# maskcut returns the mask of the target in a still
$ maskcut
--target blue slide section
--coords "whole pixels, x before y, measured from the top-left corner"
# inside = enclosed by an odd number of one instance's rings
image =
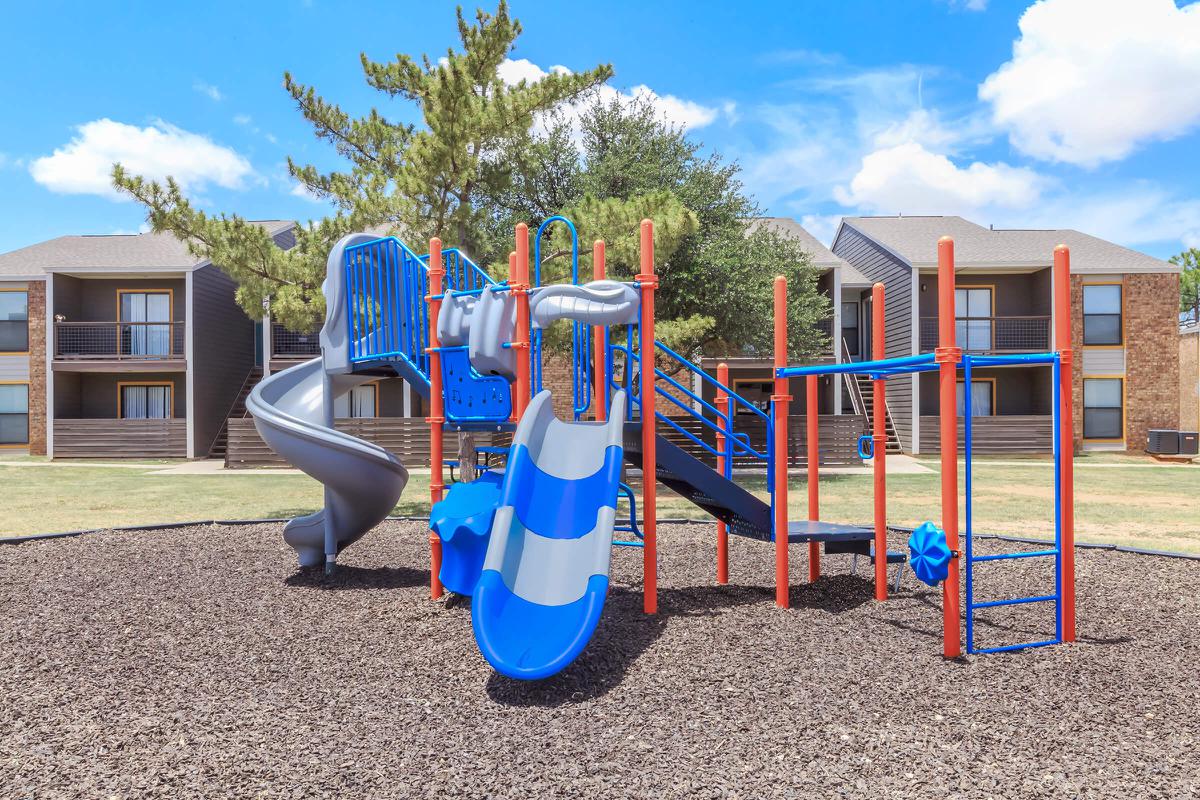
[[[473,593],[472,624],[481,653],[498,672],[513,678],[533,681],[554,675],[570,664],[586,648],[600,618],[609,586],[608,573],[622,456],[621,448],[625,398],[622,392],[615,393],[607,423],[565,423],[554,417],[548,390],[534,398],[517,428],[480,576]]]
[[[474,481],[452,484],[444,499],[433,505],[430,517],[430,528],[437,533],[443,544],[443,559],[439,577],[444,587],[450,591],[465,596],[472,595],[481,573],[492,523],[500,499],[503,474],[487,470]]]

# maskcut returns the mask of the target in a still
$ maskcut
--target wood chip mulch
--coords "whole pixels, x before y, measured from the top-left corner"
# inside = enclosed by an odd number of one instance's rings
[[[428,601],[427,530],[419,523],[388,522],[347,551],[334,577],[298,570],[276,524],[95,534],[0,548],[0,798],[225,797],[581,798],[948,797],[1177,798],[1200,797],[1200,562],[1081,550],[1078,556],[1080,640],[1078,644],[945,662],[941,656],[941,597],[906,575],[900,592],[886,604],[875,604],[865,572],[850,576],[848,556],[825,557],[826,577],[807,586],[804,546],[792,547],[792,610],[773,606],[771,547],[739,538],[731,542],[732,585],[714,586],[712,527],[674,525],[660,530],[660,615],[641,614],[641,550],[614,550],[614,586],[601,626],[584,655],[563,674],[534,685],[496,676],[473,644],[469,600]],[[979,567],[980,598],[1035,594],[1052,587],[1050,561],[1026,559]],[[981,614],[980,645],[1042,639],[1054,629],[1050,609],[1029,606]]]

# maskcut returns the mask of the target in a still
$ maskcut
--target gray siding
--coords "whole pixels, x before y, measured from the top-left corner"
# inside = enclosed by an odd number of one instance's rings
[[[850,226],[843,225],[832,251],[852,264],[871,281],[883,283],[885,288],[885,317],[886,339],[885,353],[888,358],[913,355],[912,328],[914,310],[912,294],[912,272],[910,267]],[[910,375],[887,378],[887,401],[901,445],[907,452],[913,450],[913,383]]]
[[[253,323],[235,302],[236,284],[219,269],[210,265],[196,270],[192,275],[192,354],[194,454],[198,457],[206,457],[219,434],[229,411],[255,362]]]
[[[1031,367],[986,368],[973,370],[973,379],[995,381],[994,412],[996,416],[1036,416],[1052,414],[1052,375],[1050,367]],[[939,384],[938,373],[920,373],[920,413],[922,417],[935,416],[939,413]],[[935,452],[938,429],[936,421],[931,429],[922,420],[923,452]]]
[[[30,373],[29,364],[29,356],[23,355],[0,355],[0,382],[28,382]]]

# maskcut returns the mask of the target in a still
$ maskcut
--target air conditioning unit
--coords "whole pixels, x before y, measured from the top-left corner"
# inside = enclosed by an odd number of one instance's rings
[[[1150,429],[1148,435],[1147,453],[1162,455],[1174,455],[1179,454],[1180,439],[1178,430]]]
[[[1200,432],[1190,431],[1180,431],[1178,434],[1178,452],[1182,455],[1195,456],[1200,455]]]

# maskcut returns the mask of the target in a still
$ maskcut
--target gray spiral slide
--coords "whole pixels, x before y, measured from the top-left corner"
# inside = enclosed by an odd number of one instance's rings
[[[328,572],[340,552],[382,521],[393,510],[407,482],[408,472],[397,458],[381,447],[333,429],[333,400],[377,376],[353,374],[349,361],[342,257],[345,247],[379,238],[365,234],[352,234],[340,240],[330,253],[324,287],[328,315],[320,336],[323,356],[271,375],[258,384],[247,399],[247,407],[263,440],[280,456],[324,485],[325,508],[315,513],[291,520],[284,528],[284,540],[296,550],[301,567],[325,564]]]

